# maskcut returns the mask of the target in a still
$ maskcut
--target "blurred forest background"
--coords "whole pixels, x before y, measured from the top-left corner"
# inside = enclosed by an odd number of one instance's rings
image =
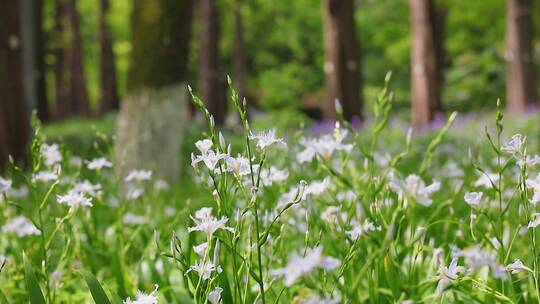
[[[119,114],[118,139],[120,146],[136,147],[149,141],[125,142],[135,132],[155,128],[148,136],[165,133],[165,126],[145,125],[142,120],[153,121],[177,106],[165,105],[153,115],[140,101],[142,97],[130,98],[143,87],[161,88],[165,85],[181,83],[182,90],[147,95],[154,109],[158,99],[187,94],[185,88],[188,83],[207,105],[218,124],[234,124],[234,109],[228,97],[226,76],[230,74],[241,98],[245,96],[253,112],[278,113],[282,120],[303,116],[317,120],[335,117],[334,100],[339,99],[347,119],[367,117],[389,70],[393,73],[391,85],[398,115],[409,117],[412,108],[412,124],[421,127],[429,124],[443,111],[477,112],[492,109],[498,97],[514,112],[526,112],[538,101],[536,65],[540,59],[540,3],[530,0],[498,0],[480,1],[458,0],[296,0],[290,1],[237,0],[0,0],[0,72],[1,104],[0,148],[4,164],[8,155],[18,156],[29,132],[28,114],[34,107],[44,124],[74,117],[98,118],[122,108],[125,114]],[[180,114],[187,119],[195,110],[186,99],[170,120],[178,122]],[[163,142],[175,137],[164,135]],[[173,122],[169,129],[176,130]]]

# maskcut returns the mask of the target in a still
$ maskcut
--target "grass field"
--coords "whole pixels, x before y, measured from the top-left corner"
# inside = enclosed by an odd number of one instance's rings
[[[168,184],[142,168],[119,178],[113,174],[114,116],[99,122],[74,122],[37,128],[32,148],[33,163],[25,170],[14,167],[0,181],[2,212],[0,218],[0,303],[208,303],[539,303],[538,287],[540,271],[536,225],[540,224],[537,207],[540,197],[539,114],[523,118],[502,117],[501,112],[480,116],[451,116],[429,130],[411,130],[400,120],[390,119],[391,105],[385,90],[374,106],[375,118],[356,130],[343,121],[327,134],[319,134],[317,126],[264,128],[264,116],[251,128],[245,119],[245,109],[237,103],[243,127],[224,128],[223,132],[210,128],[201,133],[201,126],[190,128],[181,156],[185,163],[179,183]]]

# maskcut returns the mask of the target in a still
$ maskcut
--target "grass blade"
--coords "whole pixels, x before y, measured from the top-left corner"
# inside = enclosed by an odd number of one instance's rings
[[[45,304],[46,302],[34,272],[27,258],[25,253],[23,251],[23,262],[24,266],[25,278],[26,287],[31,304]]]
[[[89,272],[85,271],[81,271],[82,276],[85,280],[88,287],[96,304],[111,304],[111,303],[101,285],[94,275]]]

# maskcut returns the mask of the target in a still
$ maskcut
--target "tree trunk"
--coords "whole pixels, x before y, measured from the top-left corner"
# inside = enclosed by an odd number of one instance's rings
[[[246,96],[246,60],[244,47],[243,28],[242,19],[241,0],[235,0],[234,5],[234,50],[233,54],[234,76],[234,83],[239,96],[240,100],[243,100]]]
[[[516,112],[525,112],[527,104],[536,102],[538,98],[536,87],[536,77],[535,66],[532,57],[532,50],[531,0],[507,0],[507,33],[506,37],[507,49],[506,55],[507,65],[507,106],[509,111]]]
[[[86,83],[86,79],[84,71],[83,50],[80,32],[79,18],[75,0],[67,0],[67,16],[69,20],[70,28],[69,27],[70,43],[65,56],[69,69],[69,85],[71,106],[73,113],[85,116],[90,115],[90,107],[88,99]]]
[[[122,177],[132,169],[151,169],[156,177],[171,181],[178,177],[183,114],[187,97],[185,81],[187,74],[187,64],[193,9],[193,0],[139,0],[134,3],[132,22],[132,58],[128,76],[127,94],[121,105],[118,121],[116,159],[116,172]]]
[[[39,119],[43,122],[49,121],[50,117],[50,112],[48,106],[45,75],[46,70],[45,63],[45,42],[43,26],[44,27],[43,19],[44,15],[44,0],[35,0],[34,15],[34,41],[35,46],[34,50],[35,62],[35,74],[37,105],[37,114]]]
[[[24,94],[22,68],[21,38],[20,25],[21,12],[20,10],[21,0],[0,0],[0,38],[0,93],[0,136],[0,171],[5,168],[10,156],[17,160],[22,160],[25,156],[26,147],[29,136],[29,121]]]
[[[202,0],[198,2],[200,6],[201,26],[199,56],[199,79],[201,99],[206,103],[209,110],[213,116],[217,125],[223,124],[225,120],[227,109],[225,82],[220,72],[219,65],[219,15],[216,0]]]
[[[359,46],[356,37],[354,14],[354,0],[323,0],[324,20],[324,29],[325,61],[324,68],[326,75],[326,80],[327,100],[325,104],[325,117],[328,119],[336,119],[335,104],[335,99],[339,100],[343,108],[344,117],[348,120],[355,118],[361,119],[363,99],[361,94],[362,84],[360,55]]]
[[[412,124],[416,127],[425,127],[433,120],[435,111],[436,105],[440,103],[440,94],[438,93],[437,66],[434,27],[432,23],[433,18],[431,13],[433,10],[431,0],[410,0],[412,42],[411,59],[411,66],[412,94],[411,98],[412,106]]]
[[[66,61],[65,54],[66,44],[65,30],[67,26],[66,12],[66,7],[65,0],[55,0],[54,7],[55,22],[53,32],[53,53],[55,61],[54,64],[55,86],[55,104],[54,117],[57,121],[66,118],[71,112],[71,108],[69,100],[69,93],[68,76],[65,72],[66,68]]]
[[[112,45],[113,44],[112,37],[107,21],[107,16],[109,9],[109,0],[100,0],[100,14],[99,21],[100,43],[100,88],[98,105],[99,103],[99,113],[103,114],[110,110],[118,110],[119,102],[114,55]]]
[[[445,50],[446,28],[446,10],[442,7],[431,1],[431,6],[430,10],[431,18],[431,22],[433,29],[433,39],[435,47],[435,74],[436,72],[435,97],[433,100],[432,109],[433,113],[442,113],[444,109],[442,102],[442,94],[444,89],[445,73],[445,66],[446,54]]]

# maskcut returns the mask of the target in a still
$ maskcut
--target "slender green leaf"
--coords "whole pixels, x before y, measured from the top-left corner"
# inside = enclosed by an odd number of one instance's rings
[[[111,304],[111,303],[101,285],[94,275],[86,271],[81,271],[82,276],[85,280],[88,287],[96,304]]]
[[[23,253],[23,260],[25,276],[26,287],[31,304],[46,304],[45,299],[41,290],[34,272],[27,258],[25,253]]]
[[[9,300],[8,302],[7,298],[4,293],[0,290],[0,304],[9,304]]]

